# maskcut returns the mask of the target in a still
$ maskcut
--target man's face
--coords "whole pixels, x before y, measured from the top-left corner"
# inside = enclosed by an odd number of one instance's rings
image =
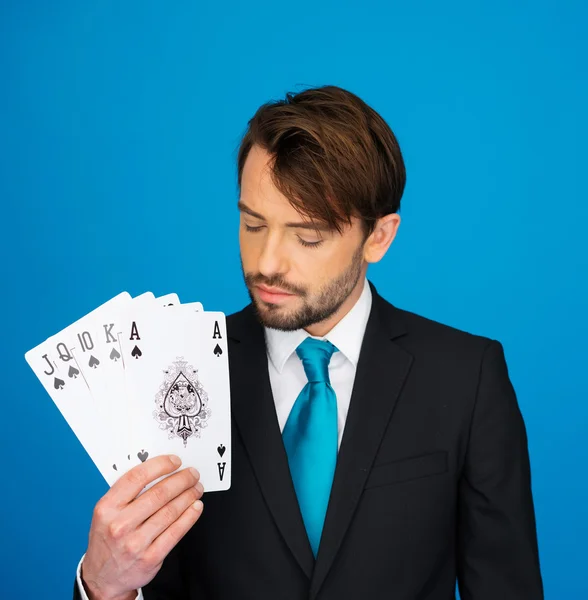
[[[251,150],[244,166],[241,185],[239,238],[240,242],[241,264],[248,291],[261,323],[268,327],[285,330],[304,328],[323,321],[334,315],[358,285],[362,286],[367,267],[363,254],[363,232],[360,221],[356,219],[339,234],[336,230],[320,229],[321,223],[313,224],[308,217],[300,215],[297,211],[272,183],[268,167],[270,154],[255,145]]]

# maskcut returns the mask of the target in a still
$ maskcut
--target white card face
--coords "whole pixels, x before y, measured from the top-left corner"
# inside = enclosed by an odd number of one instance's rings
[[[181,456],[185,466],[196,466],[202,473],[202,480],[208,492],[230,488],[230,407],[225,318],[223,313],[204,313],[200,302],[181,304],[177,294],[169,294],[156,298],[150,291],[133,298],[124,291],[25,354],[28,363],[109,485],[148,456],[173,452]],[[130,332],[138,314],[150,338],[140,341],[141,348],[147,348],[149,358],[143,361],[141,353],[132,354]],[[171,388],[160,399],[160,406],[155,404],[155,397],[146,402],[143,395],[153,383],[143,380],[141,369],[151,373],[151,380],[160,379],[156,392],[167,382]],[[154,358],[159,352],[160,360],[172,361],[167,367],[159,367]],[[145,411],[159,411],[160,419],[151,421]],[[177,381],[168,381],[174,368],[177,372]],[[127,375],[124,363],[131,366],[132,375]],[[199,364],[188,373],[188,366]]]
[[[132,299],[135,304],[138,305],[144,302],[151,300],[153,300],[155,297],[153,293],[149,291],[148,291],[137,296]]]
[[[125,364],[124,356],[122,356],[122,352],[121,337],[124,331],[127,331],[130,325],[130,320],[132,319],[132,315],[146,308],[155,304],[156,300],[152,292],[146,292],[133,298],[131,303],[125,307],[123,313],[119,318],[119,325],[117,335],[119,342],[119,348],[122,358],[122,366],[124,372]]]
[[[192,310],[196,312],[200,312],[203,311],[203,307],[202,303],[198,302],[190,302],[192,303],[187,303],[180,305],[184,308],[187,307]]]
[[[131,449],[128,421],[128,410],[119,335],[122,326],[121,319],[126,315],[126,310],[134,301],[129,297],[101,311],[88,323],[87,330],[92,337],[94,345],[92,352],[101,362],[102,373],[98,374],[97,369],[91,369],[87,380],[93,395],[99,402],[110,428],[113,448],[116,448],[117,454],[116,470],[119,476],[132,467],[129,454]],[[99,382],[95,380],[101,378]]]
[[[57,361],[51,355],[51,338],[24,354],[25,359],[34,372],[80,442],[110,486],[120,477],[112,467],[112,450],[108,443],[108,425],[102,421],[102,415],[96,408],[88,388],[76,365],[68,365],[62,372]]]
[[[182,468],[193,466],[200,472],[202,484],[207,492],[229,490],[231,479],[231,437],[230,394],[225,315],[220,312],[198,312],[187,304],[162,310],[151,306],[134,313],[128,330],[121,335],[121,344],[125,365],[130,424],[136,444],[137,454],[141,460],[158,455],[173,453],[182,459]]]
[[[179,305],[180,301],[178,295],[173,293],[162,296],[155,298],[157,304],[162,307],[175,306]]]
[[[128,414],[128,394],[127,385],[124,373],[126,365],[122,349],[121,340],[124,331],[128,330],[134,314],[141,310],[152,309],[156,311],[166,309],[169,307],[177,307],[182,306],[177,294],[173,293],[156,298],[151,292],[147,292],[132,299],[132,301],[124,307],[123,314],[120,315],[117,323],[118,331],[117,335],[120,353],[122,360],[119,365],[120,369],[116,374],[117,385],[123,389],[125,400],[125,408],[127,412],[125,422],[125,441],[124,460],[120,461],[122,465],[121,474],[127,471],[134,466],[141,463],[140,459],[133,443]]]
[[[132,302],[129,293],[123,292],[102,305],[49,339],[52,355],[56,357],[60,370],[69,372],[73,368],[77,369],[90,390],[95,410],[101,414],[102,422],[108,424],[108,429],[103,432],[104,438],[109,448],[113,468],[118,476],[122,473],[123,457],[128,454],[123,436],[126,430],[126,408],[120,405],[125,402],[124,389],[110,389],[108,378],[109,363],[120,360],[120,354],[116,347],[118,341],[115,335],[115,318]],[[110,344],[116,353],[111,355]]]

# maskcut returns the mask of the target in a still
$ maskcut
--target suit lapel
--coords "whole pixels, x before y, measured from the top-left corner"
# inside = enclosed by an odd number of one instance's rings
[[[288,462],[277,418],[269,378],[264,334],[251,305],[228,319],[229,354],[233,416],[268,508],[289,549],[310,581],[310,600],[316,597],[333,563],[351,521],[386,428],[413,360],[412,356],[392,340],[407,332],[397,310],[382,298],[371,283],[372,307],[361,349],[347,419],[339,453],[327,514],[316,564],[306,532],[290,474]]]
[[[315,598],[332,565],[352,518],[402,387],[410,368],[413,357],[391,340],[407,332],[395,308],[378,295],[372,283],[372,307],[361,349],[346,423],[337,462],[331,494],[316,563],[311,583],[310,600]]]
[[[249,305],[235,317],[228,332],[230,347],[229,356],[233,415],[266,503],[281,534],[303,571],[310,580],[315,561],[303,522],[292,481],[277,417],[269,379],[264,331]]]

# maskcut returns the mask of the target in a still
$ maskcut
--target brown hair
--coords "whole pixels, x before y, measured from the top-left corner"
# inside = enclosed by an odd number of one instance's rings
[[[351,223],[351,216],[359,217],[363,221],[366,238],[372,231],[378,218],[398,211],[406,180],[405,166],[396,137],[382,117],[355,94],[336,86],[327,85],[298,92],[287,92],[285,99],[263,104],[248,122],[248,127],[238,150],[238,185],[240,191],[242,171],[247,157],[253,145],[258,145],[272,156],[271,172],[272,182],[300,214],[322,222],[341,233],[343,223]]]

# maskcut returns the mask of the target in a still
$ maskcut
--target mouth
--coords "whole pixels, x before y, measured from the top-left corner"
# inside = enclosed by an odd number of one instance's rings
[[[273,288],[261,285],[257,285],[256,288],[259,295],[262,300],[269,303],[280,303],[286,301],[296,295],[283,290],[279,288]]]

